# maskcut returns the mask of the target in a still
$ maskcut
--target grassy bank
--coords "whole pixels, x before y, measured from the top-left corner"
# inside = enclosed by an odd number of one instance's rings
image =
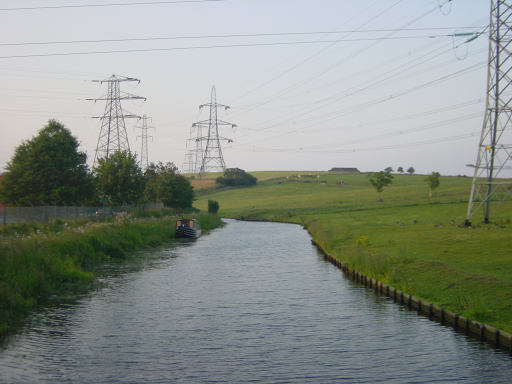
[[[463,227],[471,179],[462,177],[443,177],[432,199],[428,199],[428,189],[424,176],[396,175],[393,184],[383,191],[383,202],[377,202],[377,194],[370,184],[366,175],[353,175],[317,174],[295,177],[290,172],[287,179],[284,174],[267,180],[252,188],[224,190],[201,196],[196,205],[203,209],[208,199],[220,201],[220,215],[237,218],[274,220],[299,223],[307,227],[315,240],[327,251],[351,267],[402,290],[470,318],[512,332],[512,202],[492,205],[492,225],[483,225],[481,214],[473,219],[473,228]]]
[[[127,217],[117,221],[87,221],[70,223],[60,222],[51,225],[29,224],[5,227],[0,234],[0,337],[12,331],[28,313],[50,297],[66,296],[91,287],[95,277],[95,270],[98,266],[116,258],[123,258],[133,251],[157,246],[171,241],[174,237],[174,228],[176,217],[171,216],[159,217],[144,214],[133,217]],[[206,232],[221,225],[219,217],[208,215],[197,215],[202,228]]]

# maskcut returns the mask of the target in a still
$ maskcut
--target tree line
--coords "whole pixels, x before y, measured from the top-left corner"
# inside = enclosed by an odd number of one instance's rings
[[[64,125],[55,120],[51,120],[31,139],[25,141],[17,147],[0,181],[0,202],[6,205],[21,206],[58,205],[99,205],[114,206],[127,205],[145,202],[162,202],[165,206],[184,209],[191,208],[194,198],[193,189],[188,179],[178,173],[177,167],[172,163],[151,163],[144,172],[138,164],[136,156],[128,152],[115,152],[107,158],[100,158],[92,171],[87,165],[87,155],[79,150],[79,142]]]

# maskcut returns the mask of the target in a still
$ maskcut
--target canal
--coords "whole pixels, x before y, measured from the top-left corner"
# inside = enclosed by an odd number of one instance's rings
[[[512,358],[506,353],[497,351],[394,304],[388,299],[374,295],[372,291],[345,278],[340,270],[324,260],[312,245],[308,233],[299,226],[273,223],[251,223],[228,220],[227,226],[195,241],[141,255],[138,263],[112,265],[104,272],[100,289],[68,303],[46,308],[35,315],[29,326],[0,349],[0,383],[11,383],[335,383],[509,383],[512,376]]]

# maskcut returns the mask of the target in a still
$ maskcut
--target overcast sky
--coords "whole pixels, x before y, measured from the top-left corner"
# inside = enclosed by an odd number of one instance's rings
[[[91,102],[84,99],[102,97],[107,86],[91,81],[105,79],[113,74],[138,78],[141,83],[122,83],[122,91],[146,97],[147,101],[124,101],[123,108],[131,113],[152,116],[153,140],[149,145],[149,161],[170,161],[183,168],[191,124],[208,116],[199,113],[198,105],[209,102],[212,85],[216,86],[218,101],[232,108],[218,117],[235,124],[236,128],[222,127],[220,135],[234,140],[223,147],[226,166],[250,170],[327,170],[333,167],[356,167],[363,171],[412,166],[420,173],[473,174],[465,165],[474,163],[485,109],[488,35],[471,38],[488,26],[490,0],[276,0],[162,1],[136,0],[0,0],[0,170],[4,168],[21,142],[32,137],[51,119],[58,119],[77,137],[92,163],[100,130],[100,122],[90,117],[104,114],[104,102]],[[140,153],[136,120],[126,120],[131,149]]]

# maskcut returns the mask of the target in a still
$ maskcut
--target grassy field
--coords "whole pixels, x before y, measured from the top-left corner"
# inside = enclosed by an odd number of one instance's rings
[[[199,196],[196,206],[205,210],[208,198],[216,200],[220,203],[220,214],[225,217],[272,220],[302,223],[322,247],[351,267],[402,290],[478,321],[512,332],[512,202],[492,204],[491,225],[483,225],[481,211],[473,219],[471,228],[463,227],[466,211],[471,179],[463,177],[442,177],[440,187],[434,191],[432,199],[428,199],[428,187],[423,175],[395,175],[393,184],[385,189],[382,195],[384,201],[380,202],[366,175],[358,174],[347,175],[310,172],[301,172],[301,177],[297,177],[297,172],[250,172],[261,180],[256,187],[212,191]]]

